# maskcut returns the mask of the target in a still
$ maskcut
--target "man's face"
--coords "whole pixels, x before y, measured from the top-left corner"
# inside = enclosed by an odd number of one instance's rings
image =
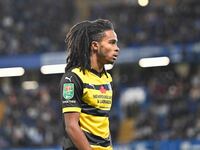
[[[108,30],[104,32],[104,35],[100,42],[98,42],[98,49],[97,56],[98,62],[101,62],[103,64],[113,64],[117,58],[119,53],[119,47],[117,45],[117,41],[118,41],[116,33],[112,30]]]

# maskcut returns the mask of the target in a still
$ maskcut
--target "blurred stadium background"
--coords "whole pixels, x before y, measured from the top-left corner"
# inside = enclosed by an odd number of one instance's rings
[[[66,55],[64,42],[66,31],[74,24],[79,21],[87,19],[91,20],[99,18],[105,18],[110,20],[114,23],[119,40],[119,45],[121,49],[120,57],[112,70],[110,70],[114,80],[114,96],[113,105],[110,117],[112,136],[115,150],[200,150],[200,144],[200,25],[200,1],[196,0],[102,0],[95,1],[91,0],[0,0],[0,97],[0,149],[48,150],[61,150],[60,143],[63,131],[61,121],[59,105],[59,82],[62,75]],[[150,61],[141,58],[154,58],[158,58]]]

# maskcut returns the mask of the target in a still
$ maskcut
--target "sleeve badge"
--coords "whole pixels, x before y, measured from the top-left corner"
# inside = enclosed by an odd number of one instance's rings
[[[71,99],[72,97],[73,99],[74,93],[74,84],[72,83],[64,83],[63,88],[63,97],[67,100]]]

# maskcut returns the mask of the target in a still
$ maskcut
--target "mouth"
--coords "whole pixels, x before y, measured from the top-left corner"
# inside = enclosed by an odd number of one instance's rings
[[[114,56],[113,54],[113,59],[116,60],[118,56],[116,53]]]

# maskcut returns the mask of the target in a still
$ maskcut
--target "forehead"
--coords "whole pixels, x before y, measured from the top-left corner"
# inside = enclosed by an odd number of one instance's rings
[[[117,35],[114,30],[108,30],[104,32],[104,37],[103,35],[102,40],[116,40],[117,42]]]

